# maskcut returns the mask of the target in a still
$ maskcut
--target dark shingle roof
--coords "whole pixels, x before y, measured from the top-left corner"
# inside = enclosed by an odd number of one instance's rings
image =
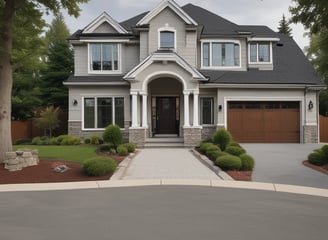
[[[260,71],[256,69],[251,69],[247,71],[200,71],[203,75],[209,78],[209,81],[204,84],[215,83],[246,84],[295,84],[318,85],[325,85],[320,78],[319,78],[314,69],[302,51],[298,46],[293,39],[283,34],[276,34],[280,39],[279,45],[284,45],[282,46],[273,45],[273,62],[274,70]]]

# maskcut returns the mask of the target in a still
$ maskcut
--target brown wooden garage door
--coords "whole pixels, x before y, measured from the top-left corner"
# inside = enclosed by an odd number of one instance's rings
[[[300,113],[299,102],[228,102],[228,129],[236,141],[244,143],[300,143]]]

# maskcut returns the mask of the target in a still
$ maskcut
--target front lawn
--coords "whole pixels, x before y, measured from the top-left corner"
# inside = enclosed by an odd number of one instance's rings
[[[19,149],[37,149],[39,152],[39,158],[42,159],[66,160],[82,164],[84,160],[97,156],[96,149],[97,151],[97,147],[95,146],[77,145],[79,146],[57,146],[53,145],[49,146],[29,145],[15,145],[17,146],[13,146],[13,150],[15,151]]]

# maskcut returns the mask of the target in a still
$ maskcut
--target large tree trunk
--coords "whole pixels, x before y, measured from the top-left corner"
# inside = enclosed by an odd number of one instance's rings
[[[11,97],[13,81],[12,75],[13,73],[13,67],[11,59],[12,45],[12,41],[13,23],[15,8],[15,3],[17,3],[17,0],[7,0],[3,9],[3,13],[0,13],[1,18],[0,20],[2,23],[0,29],[0,162],[3,162],[6,151],[11,151],[12,147],[11,126]]]

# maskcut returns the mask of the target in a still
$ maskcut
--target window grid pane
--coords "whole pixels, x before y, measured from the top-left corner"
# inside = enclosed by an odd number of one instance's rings
[[[120,128],[124,128],[124,98],[115,98],[115,124],[119,126]]]
[[[209,43],[204,43],[203,46],[203,66],[210,66],[210,55],[209,50],[210,52]]]
[[[160,34],[160,48],[174,48],[174,32],[164,31],[163,30]]]
[[[214,109],[213,110],[214,103],[214,99],[209,97],[205,97],[200,99],[201,105],[201,124],[214,124],[214,117],[213,119],[214,113],[213,115]]]
[[[109,71],[118,70],[119,68],[119,57],[118,44],[114,43],[99,43],[95,44],[90,44],[90,69],[93,71]]]
[[[94,128],[95,126],[95,102],[94,98],[85,98],[84,101],[84,128]]]
[[[250,44],[250,62],[257,62],[257,44]]]
[[[258,46],[258,52],[259,58],[259,62],[270,62],[270,44],[268,43],[260,43]]]
[[[112,98],[98,98],[97,101],[97,128],[105,128],[112,123],[113,116],[112,115],[112,107],[113,109],[112,102]]]
[[[239,44],[231,43],[219,43],[215,42],[213,43],[203,43],[203,66],[209,67],[207,66],[220,67],[225,66],[229,67],[240,66],[240,48]],[[210,44],[211,44],[212,50],[210,53]]]

